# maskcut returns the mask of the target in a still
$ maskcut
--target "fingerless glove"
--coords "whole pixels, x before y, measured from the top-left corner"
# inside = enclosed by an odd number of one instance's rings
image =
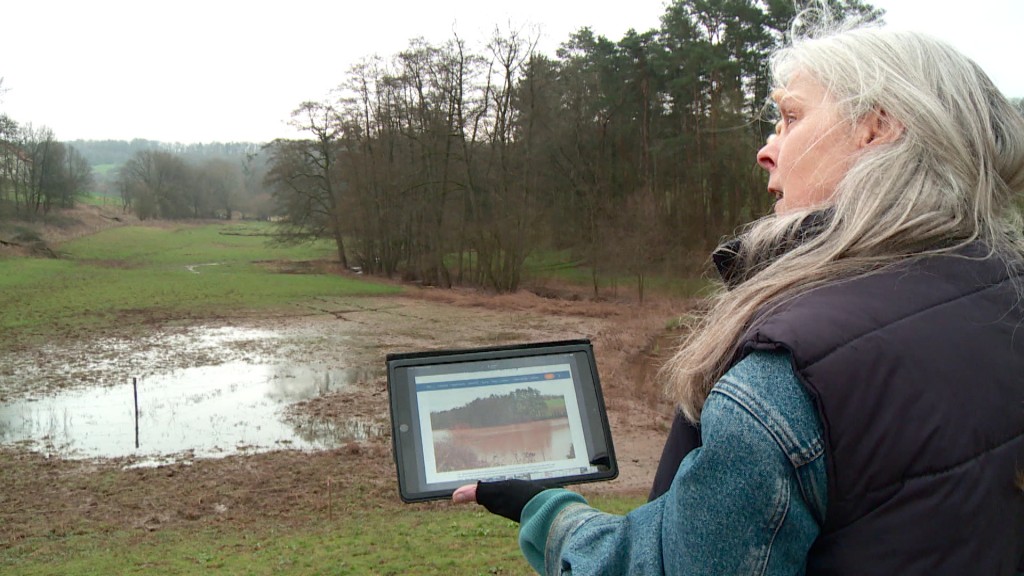
[[[492,513],[505,517],[518,523],[521,519],[522,510],[531,499],[546,488],[542,485],[532,481],[514,479],[492,482],[477,482],[476,501]]]

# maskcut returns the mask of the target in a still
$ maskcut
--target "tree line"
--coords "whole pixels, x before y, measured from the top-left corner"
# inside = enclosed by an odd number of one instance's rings
[[[20,123],[6,114],[0,112],[0,218],[31,219],[48,215],[52,209],[74,208],[77,198],[91,192],[120,198],[123,208],[134,212],[141,218],[233,218],[239,214],[266,219],[273,214],[272,201],[264,186],[266,167],[260,144],[239,142],[198,144],[166,143],[144,139],[64,142],[58,140],[51,129]],[[105,164],[118,166],[115,171],[97,174],[94,168]]]
[[[388,57],[368,57],[348,69],[331,98],[300,103],[290,121],[305,136],[266,144],[154,145],[152,141],[59,143],[47,129],[31,129],[0,114],[0,207],[29,215],[72,204],[75,192],[91,185],[79,145],[95,163],[117,163],[120,167],[104,185],[140,218],[233,218],[241,214],[278,220],[281,240],[332,239],[342,266],[437,286],[472,285],[513,292],[520,286],[527,257],[537,255],[587,266],[596,292],[602,279],[632,277],[641,300],[650,275],[689,276],[704,266],[707,252],[740,225],[770,211],[773,198],[765,192],[765,177],[753,157],[773,128],[763,109],[769,95],[765,56],[783,41],[796,11],[791,0],[671,0],[655,29],[628,32],[616,42],[583,27],[563,42],[552,57],[535,50],[536,39],[521,30],[496,30],[488,42],[473,49],[459,36],[437,44],[414,38],[405,50]],[[833,11],[878,19],[882,13],[860,0],[827,0]]]
[[[430,413],[431,427],[435,430],[443,430],[463,428],[477,428],[521,424],[542,420],[567,417],[567,413],[563,396],[556,395],[543,395],[535,388],[529,387],[512,391],[503,395],[493,394],[484,398],[478,398],[462,406],[448,410]]]
[[[21,124],[5,114],[0,114],[0,217],[33,218],[47,215],[53,209],[74,207],[75,197],[92,184],[92,169],[89,163],[74,147],[57,140],[52,130],[44,127],[36,128],[29,124]]]
[[[225,157],[218,155],[202,156],[192,159],[165,147],[138,149],[117,171],[113,184],[125,210],[133,211],[140,219],[176,219],[207,218],[234,219],[241,216],[262,219],[270,218],[274,211],[271,199],[264,186],[266,167],[259,152],[246,152],[243,156]]]
[[[121,140],[74,140],[70,142],[93,166],[109,164],[119,166],[125,163],[139,152],[147,150],[164,150],[180,157],[189,162],[197,163],[214,158],[233,159],[242,159],[248,155],[259,154],[262,143],[244,142],[225,142],[191,143],[168,142],[136,138],[129,141]]]
[[[753,157],[773,125],[760,119],[769,91],[765,57],[782,40],[794,15],[793,2],[769,0],[675,0],[667,6],[659,27],[645,32],[630,31],[616,43],[583,27],[562,44],[553,58],[537,52],[533,38],[519,30],[496,31],[482,51],[472,51],[459,36],[437,45],[417,38],[391,58],[370,57],[352,67],[341,81],[337,97],[302,103],[292,114],[292,124],[308,137],[269,143],[268,183],[284,220],[282,233],[292,239],[331,238],[336,243],[340,262],[375,274],[400,275],[432,285],[472,284],[506,292],[518,288],[528,255],[556,251],[591,267],[595,288],[601,275],[634,277],[642,299],[646,278],[653,273],[690,273],[704,262],[706,251],[737,226],[769,211],[771,201]],[[880,16],[873,8],[856,0],[833,0],[835,10]]]

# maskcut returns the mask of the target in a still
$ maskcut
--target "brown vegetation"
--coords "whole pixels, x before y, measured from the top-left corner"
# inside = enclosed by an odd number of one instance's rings
[[[209,460],[184,458],[177,463],[151,468],[129,468],[133,460],[61,460],[11,446],[0,451],[0,543],[34,537],[126,529],[151,531],[173,526],[244,525],[256,516],[275,518],[283,525],[305,521],[328,509],[327,482],[332,482],[335,513],[341,513],[352,498],[373,498],[380,506],[400,508],[396,478],[387,434],[329,451],[310,453],[283,450]],[[497,295],[469,289],[411,289],[406,295],[344,305],[345,313],[312,312],[299,316],[275,315],[165,322],[158,318],[143,319],[149,332],[179,334],[190,327],[220,322],[288,333],[335,335],[342,324],[368,346],[358,348],[358,362],[381,363],[385,352],[437,348],[441,329],[446,347],[585,337],[593,340],[621,471],[619,480],[580,487],[584,493],[611,491],[645,494],[649,487],[672,412],[653,377],[670,337],[664,328],[687,304],[649,297],[642,307],[630,299],[593,301],[587,289],[548,285],[542,297],[527,290]],[[382,375],[348,389],[293,406],[295,413],[328,421],[357,416],[386,429],[387,395]],[[57,342],[38,370],[78,362],[75,358],[104,353],[94,339],[68,334],[65,342]],[[141,339],[127,326],[123,341],[154,350],[153,361],[166,369],[212,361],[201,352],[194,355]],[[82,224],[42,234],[46,238],[77,236],[113,223],[96,210],[84,207]],[[297,362],[337,363],[344,352],[321,344],[302,346]],[[238,353],[265,353],[281,343],[256,341]]]

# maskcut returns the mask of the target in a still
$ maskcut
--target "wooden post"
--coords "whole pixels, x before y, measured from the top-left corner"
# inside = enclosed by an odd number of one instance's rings
[[[139,447],[139,420],[138,401],[137,378],[133,376],[134,411],[135,419],[135,448],[138,449]]]

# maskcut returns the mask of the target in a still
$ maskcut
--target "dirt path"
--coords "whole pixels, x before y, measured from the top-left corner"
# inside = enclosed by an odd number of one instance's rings
[[[594,343],[620,469],[618,480],[579,487],[581,493],[612,492],[647,494],[669,423],[669,409],[653,379],[667,321],[682,310],[677,302],[649,302],[644,305],[543,298],[527,292],[505,296],[483,295],[472,291],[413,289],[398,297],[325,299],[297,308],[254,317],[218,318],[199,323],[148,326],[144,337],[138,337],[138,326],[98,338],[74,338],[38,351],[0,352],[0,371],[5,395],[22,396],[52,381],[103,382],[124,378],[128,374],[252,358],[353,368],[370,367],[356,386],[291,407],[297,415],[331,421],[357,416],[387,426],[387,397],[383,355],[393,352],[589,337]],[[163,527],[227,522],[242,525],[255,516],[298,521],[325,508],[328,481],[334,499],[371,498],[380,506],[399,506],[389,437],[385,435],[324,452],[281,451],[214,459],[183,459],[177,463],[154,468],[131,468],[132,460],[67,461],[13,448],[0,449],[0,542],[38,536],[121,529],[157,530]],[[219,344],[214,358],[210,342],[196,341],[196,329],[227,328],[253,334],[274,334],[274,338],[256,336]]]

